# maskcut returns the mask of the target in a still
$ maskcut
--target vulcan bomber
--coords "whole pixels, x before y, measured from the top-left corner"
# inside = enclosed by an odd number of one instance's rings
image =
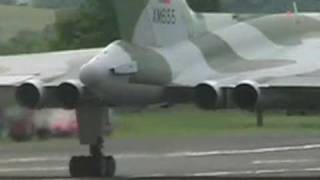
[[[302,13],[298,12],[258,16],[243,19],[230,13],[201,13],[192,11],[185,0],[114,0],[113,4],[117,14],[121,38],[103,48],[8,56],[0,56],[0,79],[1,103],[13,99],[23,106],[31,109],[60,108],[76,111],[79,128],[79,139],[81,144],[89,146],[89,156],[72,157],[69,166],[70,176],[75,177],[113,177],[116,172],[116,162],[112,156],[105,156],[102,151],[103,145],[103,132],[106,125],[110,124],[110,109],[122,107],[145,107],[153,105],[195,104],[202,109],[211,110],[237,108],[258,112],[270,109],[291,110],[289,109],[318,110],[320,106],[320,13]]]

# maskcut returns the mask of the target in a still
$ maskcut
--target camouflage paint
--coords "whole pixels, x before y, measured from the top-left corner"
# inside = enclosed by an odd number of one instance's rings
[[[147,48],[138,47],[124,41],[121,41],[119,44],[129,55],[133,61],[137,62],[139,72],[130,77],[130,82],[135,83],[143,83],[157,85],[161,85],[168,84],[172,81],[172,77],[171,70],[167,62],[164,58],[164,57],[152,50]]]
[[[43,86],[50,85],[54,90],[60,83],[70,80],[82,80],[85,90],[89,89],[97,99],[105,104],[94,107],[77,109],[80,121],[90,122],[95,128],[82,127],[89,133],[79,134],[82,140],[91,139],[86,144],[93,144],[95,138],[101,134],[97,130],[101,125],[102,117],[95,116],[102,113],[101,107],[111,107],[119,105],[145,106],[164,102],[167,86],[174,85],[178,90],[185,89],[191,90],[198,85],[206,82],[218,86],[217,89],[232,88],[242,82],[252,82],[261,83],[266,87],[287,87],[286,91],[293,87],[302,89],[313,86],[319,90],[320,49],[320,18],[319,13],[308,13],[261,15],[250,15],[195,13],[188,6],[185,0],[114,0],[122,38],[118,41],[112,43],[103,50],[99,49],[0,57],[0,67],[6,69],[1,74],[0,82],[2,89],[13,88],[29,79],[43,80]],[[116,74],[114,68],[128,67],[127,72]],[[134,61],[138,68],[133,67],[129,67]],[[180,90],[173,94],[185,95]],[[171,86],[171,90],[176,90]]]

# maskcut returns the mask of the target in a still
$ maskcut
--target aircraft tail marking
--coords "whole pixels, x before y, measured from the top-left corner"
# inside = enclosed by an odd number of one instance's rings
[[[193,30],[194,14],[185,0],[113,0],[118,20],[120,33],[123,39],[141,46],[154,46],[159,47],[171,45],[189,38]]]

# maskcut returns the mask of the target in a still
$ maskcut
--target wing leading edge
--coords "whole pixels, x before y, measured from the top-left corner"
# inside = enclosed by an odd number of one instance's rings
[[[86,63],[99,53],[102,49],[86,49],[84,50],[64,51],[58,52],[34,54],[30,54],[10,56],[4,56],[0,57],[0,88],[1,96],[0,94],[1,105],[6,105],[16,100],[21,104],[26,106],[26,100],[29,103],[27,107],[37,108],[46,107],[63,107],[58,100],[57,88],[64,83],[71,82],[79,82],[80,67]],[[83,87],[78,83],[74,83],[81,88]]]

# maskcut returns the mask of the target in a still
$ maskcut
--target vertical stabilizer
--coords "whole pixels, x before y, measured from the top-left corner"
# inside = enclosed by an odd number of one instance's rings
[[[130,42],[143,46],[168,46],[184,40],[188,38],[192,32],[193,22],[193,12],[189,7],[185,0],[114,0],[115,9],[116,11],[120,30],[122,38]]]

